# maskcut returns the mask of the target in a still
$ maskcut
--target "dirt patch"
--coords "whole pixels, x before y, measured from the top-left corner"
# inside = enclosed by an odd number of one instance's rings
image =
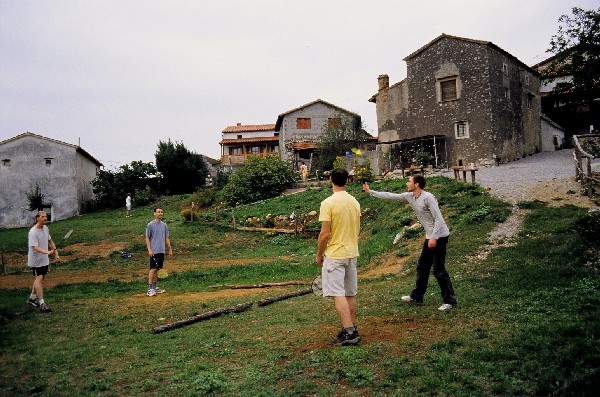
[[[584,208],[598,208],[598,205],[591,199],[585,195],[581,195],[581,184],[576,181],[572,178],[567,178],[563,179],[556,179],[549,181],[539,182],[531,187],[528,194],[531,200],[537,200],[545,202],[552,206],[572,205]]]
[[[126,263],[119,267],[114,265],[106,266],[106,260],[115,254],[124,250],[131,243],[127,242],[119,242],[102,241],[91,244],[79,243],[66,246],[58,250],[65,253],[58,262],[51,260],[49,273],[44,282],[45,287],[51,288],[57,285],[90,282],[105,282],[109,280],[116,280],[124,282],[138,281],[147,278],[148,272],[146,252],[140,253],[132,259],[136,263]],[[179,272],[192,269],[233,266],[240,266],[259,263],[270,263],[281,260],[292,261],[296,258],[293,255],[261,258],[229,258],[200,260],[187,257],[179,259],[176,252],[173,259],[167,259],[165,266],[169,272]],[[19,288],[30,287],[33,281],[33,277],[27,266],[27,253],[4,253],[7,274],[0,275],[0,288]],[[66,263],[77,260],[89,259],[90,258],[100,258],[98,266],[94,268],[83,269],[70,269],[60,266]],[[120,259],[120,255],[115,256]]]

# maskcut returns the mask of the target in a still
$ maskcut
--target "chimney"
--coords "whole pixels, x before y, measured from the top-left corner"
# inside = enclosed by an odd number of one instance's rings
[[[389,88],[389,77],[387,74],[383,74],[378,76],[378,79],[379,91]]]
[[[242,125],[239,121],[237,124],[237,126],[241,126]]]

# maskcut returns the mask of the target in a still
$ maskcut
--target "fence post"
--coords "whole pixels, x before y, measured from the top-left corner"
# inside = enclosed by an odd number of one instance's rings
[[[236,230],[236,225],[235,210],[235,206],[233,206],[232,209],[232,224],[233,230]]]
[[[587,157],[587,169],[588,189],[588,196],[589,198],[593,198],[593,178],[591,166],[591,158]]]

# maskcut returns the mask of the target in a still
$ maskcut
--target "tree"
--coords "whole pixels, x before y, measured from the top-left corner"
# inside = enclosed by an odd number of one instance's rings
[[[41,191],[39,184],[36,183],[35,187],[31,191],[26,193],[27,198],[29,203],[29,210],[32,211],[36,210],[37,211],[41,211],[43,208],[43,204],[44,196]]]
[[[320,167],[324,170],[331,170],[336,157],[340,156],[344,156],[346,152],[350,152],[354,148],[359,148],[361,144],[365,141],[366,133],[362,127],[362,123],[360,117],[344,114],[338,114],[335,118],[331,119],[329,123],[323,127],[319,144],[318,155]]]
[[[223,198],[229,205],[244,204],[278,196],[285,189],[293,186],[295,182],[295,177],[294,173],[288,164],[280,159],[277,155],[268,155],[264,157],[249,156],[244,165],[233,174],[230,175],[227,183],[221,192]]]
[[[180,142],[172,143],[170,139],[167,142],[159,141],[157,153],[155,153],[156,163],[156,167],[163,177],[163,185],[165,190],[170,194],[177,194],[192,193],[200,187],[204,186],[208,172],[208,167],[204,159],[201,155],[191,152]]]
[[[92,182],[93,191],[95,195],[96,206],[100,208],[117,208],[123,206],[125,198],[127,193],[132,193],[132,198],[134,205],[143,205],[151,201],[155,198],[151,191],[153,187],[156,188],[156,176],[157,170],[153,163],[146,163],[139,161],[134,161],[130,164],[121,165],[116,172],[101,170]]]
[[[588,133],[592,124],[598,130],[600,106],[600,10],[585,10],[575,7],[572,11],[572,16],[563,15],[558,19],[559,24],[558,33],[551,38],[549,52],[555,53],[552,63],[545,69],[541,71],[542,77],[557,83],[554,89],[549,93],[541,97],[542,112],[565,128],[566,145],[570,146],[570,135]]]
[[[572,10],[573,16],[563,15],[558,19],[559,24],[558,33],[551,38],[549,52],[556,54],[556,58],[548,70],[547,74],[558,75],[573,75],[573,80],[557,85],[556,91],[563,92],[572,91],[589,94],[600,87],[600,10],[584,10],[575,6]],[[582,95],[578,100],[590,100],[589,95]]]

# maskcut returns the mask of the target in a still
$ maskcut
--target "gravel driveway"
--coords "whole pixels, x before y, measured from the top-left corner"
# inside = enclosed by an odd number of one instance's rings
[[[476,182],[490,189],[491,194],[513,204],[524,201],[539,199],[536,194],[544,196],[548,194],[553,195],[570,192],[578,192],[570,195],[579,196],[580,187],[575,178],[575,168],[572,148],[551,152],[542,152],[505,164],[488,168],[483,168],[476,172]],[[547,192],[537,192],[547,186]],[[467,174],[467,182],[471,175]]]

